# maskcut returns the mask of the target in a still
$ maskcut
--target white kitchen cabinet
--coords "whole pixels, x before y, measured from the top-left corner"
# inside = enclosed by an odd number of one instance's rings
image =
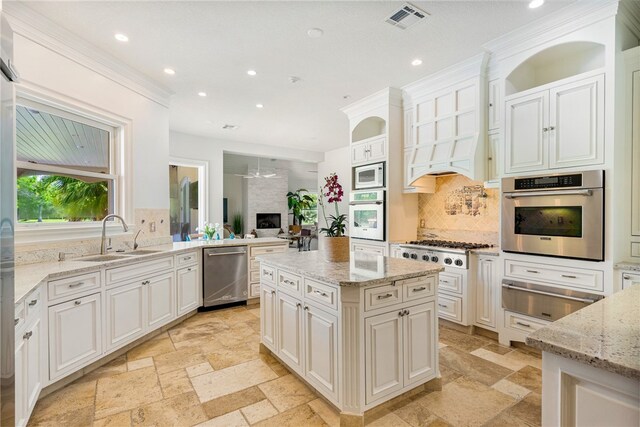
[[[391,244],[390,247],[390,257],[395,258],[402,258],[402,248],[397,244]]]
[[[365,347],[366,371],[365,375],[366,391],[366,404],[371,403],[402,388],[404,375],[403,368],[402,342],[403,338],[402,313],[399,309],[390,312],[371,317],[365,319]]]
[[[26,387],[27,409],[30,414],[34,408],[42,388],[43,375],[42,362],[42,339],[42,321],[39,315],[26,329],[27,342],[26,359]]]
[[[26,338],[24,335],[25,331],[20,331],[16,334],[15,347],[15,360],[14,364],[15,382],[14,392],[15,424],[17,426],[25,426],[27,423],[29,415],[27,409],[27,378],[26,363],[28,347]]]
[[[172,271],[164,274],[152,277],[146,280],[147,316],[146,329],[153,330],[165,324],[174,319],[176,310],[175,295],[174,273]]]
[[[304,372],[305,378],[336,400],[338,396],[338,321],[337,316],[310,305],[304,305]]]
[[[386,138],[378,136],[353,144],[351,148],[351,161],[352,165],[360,164],[369,162],[382,161],[386,160],[387,149]]]
[[[487,145],[486,179],[487,181],[498,183],[501,176],[500,165],[500,133],[497,131],[493,131],[488,134]]]
[[[97,293],[49,307],[48,311],[49,323],[49,363],[50,379],[55,380],[67,373],[87,364],[100,356],[102,351],[101,294]]]
[[[489,130],[499,129],[501,124],[501,116],[502,108],[501,110],[502,99],[501,80],[495,79],[488,82],[488,126]]]
[[[363,243],[352,240],[351,243],[351,252],[360,252],[369,253],[373,255],[379,255],[384,256],[386,253],[386,244],[382,245],[379,245]]]
[[[594,165],[603,163],[604,127],[604,75],[600,74],[592,77],[567,79],[562,84],[550,85],[545,89],[522,96],[515,95],[505,102],[506,113],[505,134],[505,173],[511,173]]]
[[[261,297],[260,310],[261,334],[262,342],[265,346],[275,353],[277,353],[276,344],[276,311],[277,301],[275,289],[270,286],[267,286],[263,281],[260,288]]]
[[[190,267],[180,269],[176,271],[177,305],[177,317],[181,316],[195,309],[199,306],[200,284],[200,270],[198,264]]]
[[[435,353],[438,346],[436,336],[437,325],[435,305],[432,301],[428,303],[408,308],[403,318],[404,363],[404,387],[430,377],[434,376],[437,368],[435,365],[436,357]]]
[[[133,283],[107,290],[105,299],[107,316],[106,328],[107,344],[107,349],[113,349],[142,335],[145,329],[145,286],[142,281],[137,281]]]
[[[640,273],[635,273],[623,272],[622,275],[622,288],[623,290],[628,288],[633,285],[640,285]]]
[[[277,307],[276,311],[278,328],[277,329],[278,338],[277,341],[277,353],[283,361],[284,361],[298,373],[303,375],[303,329],[302,304],[300,300],[289,295],[283,292],[278,292],[277,297]]]
[[[485,257],[481,256],[478,259],[478,263],[475,292],[476,291],[475,299],[476,303],[475,316],[475,323],[479,326],[493,330],[497,329],[497,308],[500,283],[497,276],[497,266],[494,258],[489,256]]]
[[[632,96],[631,105],[626,108],[630,108],[631,112],[628,116],[632,122],[628,125],[631,129],[632,151],[632,170],[631,191],[632,213],[632,235],[636,236],[640,236],[640,69],[632,74]]]

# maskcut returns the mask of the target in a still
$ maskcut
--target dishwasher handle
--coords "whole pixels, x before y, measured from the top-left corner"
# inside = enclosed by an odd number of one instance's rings
[[[223,252],[219,253],[207,253],[207,256],[211,257],[212,256],[217,256],[236,255],[243,255],[247,253],[245,252]]]
[[[550,296],[569,300],[581,302],[587,304],[591,304],[596,302],[596,300],[588,298],[582,298],[565,295],[537,290],[524,288],[507,284],[502,284],[502,287],[506,289],[532,293],[535,294]]]

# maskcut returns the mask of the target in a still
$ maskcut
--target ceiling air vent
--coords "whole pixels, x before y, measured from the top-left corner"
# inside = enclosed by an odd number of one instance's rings
[[[411,26],[420,21],[430,14],[426,13],[428,12],[423,11],[416,7],[406,2],[402,7],[391,14],[386,20],[386,22],[396,27],[401,29],[405,29]]]

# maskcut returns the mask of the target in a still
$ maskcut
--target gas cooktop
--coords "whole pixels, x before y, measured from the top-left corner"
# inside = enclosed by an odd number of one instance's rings
[[[425,240],[421,240],[411,241],[406,244],[421,246],[439,248],[469,250],[483,248],[488,248],[493,246],[489,244],[462,242],[442,240],[432,239]]]

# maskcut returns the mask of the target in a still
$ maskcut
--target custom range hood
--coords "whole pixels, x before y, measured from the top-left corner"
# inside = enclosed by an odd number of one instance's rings
[[[486,109],[487,87],[486,72],[488,53],[483,53],[468,60],[421,79],[403,87],[403,101],[405,125],[405,186],[428,187],[425,183],[434,180],[436,176],[461,174],[478,181],[484,181],[485,177],[486,149],[485,145],[486,131]]]

